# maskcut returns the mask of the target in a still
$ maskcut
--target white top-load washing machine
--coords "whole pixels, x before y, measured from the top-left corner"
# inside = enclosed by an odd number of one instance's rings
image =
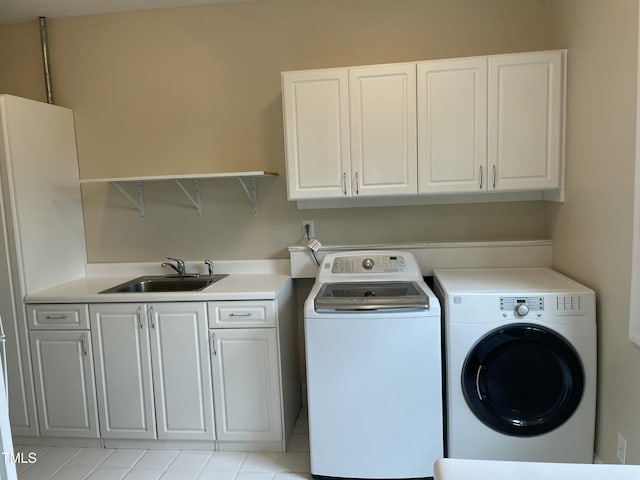
[[[596,344],[595,295],[592,290],[548,268],[498,268],[494,269],[468,269],[434,270],[435,289],[441,299],[444,313],[446,388],[446,454],[450,458],[547,462],[591,463],[593,459],[596,391]]]
[[[360,251],[338,254],[328,254],[321,263],[314,285],[306,301],[304,309],[311,474],[315,478],[322,477],[387,479],[432,477],[434,461],[443,455],[442,383],[441,372],[441,323],[439,302],[424,281],[418,264],[410,253],[397,251]]]

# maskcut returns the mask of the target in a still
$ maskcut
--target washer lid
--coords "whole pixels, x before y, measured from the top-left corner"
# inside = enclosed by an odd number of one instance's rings
[[[351,282],[327,283],[323,285],[314,300],[314,307],[317,312],[376,310],[398,309],[427,310],[429,306],[429,298],[422,288],[415,282],[392,281],[388,282]]]

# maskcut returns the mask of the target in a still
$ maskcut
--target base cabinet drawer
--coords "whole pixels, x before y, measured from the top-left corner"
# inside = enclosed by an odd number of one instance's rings
[[[276,327],[276,312],[275,301],[232,301],[208,302],[209,324],[209,328],[239,328]]]
[[[88,304],[26,304],[27,310],[29,329],[33,330],[38,329],[54,329],[58,330],[65,329],[70,329],[77,330],[90,328],[89,323]]]

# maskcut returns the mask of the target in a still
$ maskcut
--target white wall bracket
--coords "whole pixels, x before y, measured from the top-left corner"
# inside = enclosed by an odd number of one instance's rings
[[[192,203],[196,210],[196,216],[200,219],[202,212],[202,206],[200,192],[200,184],[199,179],[194,179],[194,197],[189,193],[182,183],[181,180],[175,179],[175,182],[185,195],[190,202]]]
[[[248,188],[245,182],[247,178],[239,177],[238,179],[242,187],[245,192],[251,203],[252,209],[252,215],[255,216],[257,215],[257,196],[256,177],[247,177],[250,182],[250,186]]]
[[[111,181],[110,184],[112,185],[127,199],[139,210],[141,220],[144,220],[145,215],[144,192],[142,182],[136,182],[137,197],[138,199],[137,201],[126,191],[119,181]]]

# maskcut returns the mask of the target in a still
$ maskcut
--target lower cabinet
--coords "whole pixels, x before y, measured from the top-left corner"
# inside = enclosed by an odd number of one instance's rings
[[[213,407],[210,366],[208,359],[206,304],[202,302],[177,302],[145,304],[90,304],[91,329],[93,334],[96,382],[102,439],[142,439],[214,441]]]
[[[47,322],[39,325],[33,322],[35,315],[29,318],[29,337],[35,386],[37,410],[41,437],[99,438],[92,355],[91,334],[86,323],[70,326],[64,324],[66,317],[60,314],[48,315]],[[86,305],[79,305],[75,311],[86,320]],[[43,306],[38,312],[45,310],[47,306]]]
[[[206,303],[161,303],[149,305],[151,351],[157,430],[159,439],[184,440],[214,440],[214,425],[211,374],[208,356]]]
[[[56,437],[57,444],[78,445],[78,439],[100,439],[103,446],[132,446],[136,448],[179,448],[190,444],[211,449],[246,451],[284,451],[300,407],[297,334],[293,289],[290,281],[274,299],[229,301],[69,304],[27,304],[27,312],[30,344],[41,437]]]
[[[39,331],[30,333],[30,338],[40,430],[42,436],[99,438],[98,432],[95,390],[93,379],[93,367],[91,359],[91,343],[89,331]]]
[[[277,337],[275,328],[211,329],[211,352],[217,435],[218,442],[254,442],[279,441],[283,438]]]

